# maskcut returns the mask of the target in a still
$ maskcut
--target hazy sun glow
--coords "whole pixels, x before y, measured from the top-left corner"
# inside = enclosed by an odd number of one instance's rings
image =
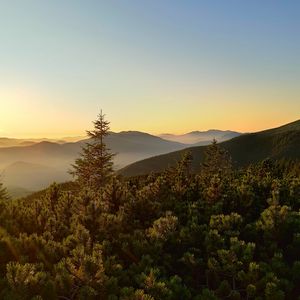
[[[12,137],[59,137],[83,135],[102,107],[114,131],[137,130],[153,133],[182,133],[194,130],[206,130],[211,128],[236,130],[246,132],[255,131],[280,125],[300,118],[300,62],[299,58],[300,44],[300,3],[296,1],[262,1],[241,2],[236,0],[215,3],[211,1],[127,1],[62,1],[18,1],[2,3],[0,14],[1,60],[0,71],[0,135]]]

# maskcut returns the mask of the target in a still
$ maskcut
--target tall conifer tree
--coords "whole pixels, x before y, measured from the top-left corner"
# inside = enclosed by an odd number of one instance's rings
[[[90,139],[88,143],[83,147],[81,155],[75,162],[72,166],[74,168],[70,172],[76,179],[80,185],[87,187],[92,190],[96,191],[107,183],[111,177],[113,173],[113,159],[114,155],[106,145],[104,139],[109,133],[110,128],[109,126],[109,122],[105,120],[105,116],[101,111],[96,120],[93,122],[94,126],[94,130],[90,131],[87,131],[87,136],[88,135]]]

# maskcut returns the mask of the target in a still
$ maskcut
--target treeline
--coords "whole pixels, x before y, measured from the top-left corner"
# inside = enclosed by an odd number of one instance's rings
[[[208,149],[205,160],[198,175],[190,172],[192,157],[187,153],[177,165],[160,174],[126,179],[116,176],[112,169],[110,153],[101,139],[109,128],[102,113],[95,123],[93,141],[83,149],[82,156],[75,162],[73,172],[76,182],[69,188],[52,185],[46,192],[32,198],[13,200],[2,199],[0,203],[0,299],[71,299],[178,300],[249,299],[264,300],[299,299],[300,287],[300,165],[289,162],[273,162],[268,160],[241,170],[233,170],[227,153],[214,142]]]

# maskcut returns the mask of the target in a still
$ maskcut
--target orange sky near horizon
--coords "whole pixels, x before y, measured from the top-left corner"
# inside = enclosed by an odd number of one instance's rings
[[[22,85],[6,87],[0,85],[0,99],[7,99],[1,103],[0,118],[0,136],[22,138],[39,138],[43,137],[58,138],[69,136],[85,136],[85,130],[91,129],[93,120],[98,116],[101,106],[111,124],[111,130],[116,132],[131,130],[136,130],[158,135],[164,133],[181,134],[196,130],[204,131],[210,129],[232,130],[242,132],[253,132],[275,127],[300,119],[300,102],[295,101],[300,97],[296,91],[276,89],[266,89],[254,90],[243,88],[229,89],[225,87],[217,92],[213,90],[194,87],[187,94],[187,89],[181,91],[177,88],[174,93],[167,95],[160,91],[148,97],[144,97],[143,101],[132,102],[130,99],[121,101],[118,97],[110,102],[93,101],[78,105],[71,106],[68,101],[64,101],[59,96],[50,91],[40,89],[37,87]],[[290,101],[287,107],[283,96],[288,94]],[[51,101],[52,96],[57,101]]]
[[[242,102],[226,101],[220,96],[222,102],[215,101],[197,102],[197,96],[190,96],[189,102],[193,103],[194,107],[185,106],[185,101],[180,102],[183,95],[178,95],[172,100],[161,101],[161,105],[157,107],[150,105],[126,112],[124,107],[116,107],[105,104],[103,110],[111,124],[111,130],[117,132],[131,130],[136,130],[158,135],[164,133],[181,134],[196,130],[204,131],[210,129],[232,130],[242,132],[253,132],[275,127],[300,119],[300,108],[298,104],[290,105],[289,109],[283,108],[284,104],[280,105],[280,99],[271,107],[262,101],[250,101],[246,104]],[[96,118],[101,106],[94,103],[85,105],[84,108],[72,107],[63,104],[58,108],[50,102],[38,100],[48,98],[45,94],[35,93],[28,89],[18,89],[4,93],[0,86],[0,99],[9,99],[1,104],[0,117],[0,136],[20,138],[58,138],[70,136],[85,136],[85,130],[92,129],[92,121]],[[205,96],[216,98],[218,97],[207,92]],[[151,100],[145,103],[151,104]],[[228,93],[227,97],[233,94]]]

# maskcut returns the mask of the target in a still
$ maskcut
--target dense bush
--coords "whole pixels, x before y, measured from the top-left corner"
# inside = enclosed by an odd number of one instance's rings
[[[149,299],[270,299],[296,299],[300,294],[300,188],[299,165],[284,162],[274,163],[268,160],[240,171],[231,170],[229,161],[222,164],[220,155],[216,161],[209,159],[200,174],[192,174],[189,170],[191,158],[188,154],[177,166],[158,175],[128,179],[112,177],[109,183],[95,192],[72,185],[68,188],[52,185],[47,191],[25,199],[1,201],[0,232],[0,299]]]

